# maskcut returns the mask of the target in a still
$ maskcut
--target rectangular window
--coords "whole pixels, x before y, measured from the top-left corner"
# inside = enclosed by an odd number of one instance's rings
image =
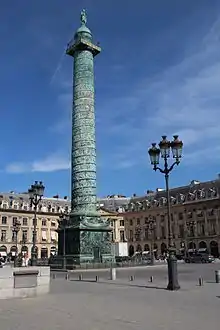
[[[7,216],[2,216],[2,224],[6,225],[7,223]]]
[[[23,230],[22,233],[22,242],[25,243],[27,242],[27,238],[28,234],[27,230]]]
[[[183,220],[183,213],[179,213],[179,220]]]
[[[13,222],[13,226],[15,226],[18,220],[17,217],[13,217],[13,221],[11,222]]]
[[[147,228],[145,228],[144,232],[145,240],[148,240],[149,236],[149,232]]]
[[[124,226],[124,220],[120,220],[120,226]]]
[[[44,231],[43,230],[41,234],[42,236],[42,241],[46,241],[47,239],[47,234],[45,230]]]
[[[42,220],[42,226],[46,226],[47,225],[47,221],[45,220],[46,219]]]
[[[12,231],[12,242],[15,242],[16,240],[16,232],[14,231]]]
[[[160,218],[160,219],[162,223],[165,219],[165,215],[161,215]]]
[[[182,224],[180,225],[179,226],[179,236],[178,234],[179,238],[184,238],[184,225]]]
[[[133,226],[133,220],[131,218],[129,224],[130,222],[130,226]]]
[[[188,212],[187,216],[189,220],[191,217],[192,219],[192,212]]]
[[[6,230],[2,230],[1,233],[1,241],[4,242],[6,241]]]
[[[137,225],[140,225],[140,220],[141,219],[137,218]]]
[[[131,229],[129,233],[130,241],[133,241],[133,231]]]
[[[27,226],[28,224],[28,219],[27,218],[23,218],[23,226]]]
[[[120,231],[120,240],[121,242],[125,242],[125,235],[124,231]]]
[[[27,210],[27,206],[26,205],[22,207],[24,208],[22,209]]]
[[[51,231],[51,241],[56,241],[56,235],[55,231]]]

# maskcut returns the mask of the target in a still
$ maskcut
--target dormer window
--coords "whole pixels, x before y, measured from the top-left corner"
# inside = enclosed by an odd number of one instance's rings
[[[199,217],[203,217],[203,215],[204,215],[202,210],[198,210],[197,213],[198,218]]]

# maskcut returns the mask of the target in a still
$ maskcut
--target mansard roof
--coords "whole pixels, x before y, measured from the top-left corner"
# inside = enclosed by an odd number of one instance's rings
[[[203,200],[210,199],[219,198],[220,194],[220,179],[216,179],[218,180],[213,180],[205,182],[192,181],[189,185],[180,187],[172,188],[170,190],[170,200],[172,204],[183,204],[188,202],[192,202],[196,200]],[[166,190],[159,190],[161,191],[150,192],[144,196],[131,198],[130,202],[128,206],[127,211],[133,211],[142,210],[154,207],[160,207],[166,205]]]

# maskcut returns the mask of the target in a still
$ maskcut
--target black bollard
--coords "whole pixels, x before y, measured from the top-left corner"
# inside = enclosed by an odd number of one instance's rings
[[[69,280],[69,274],[67,272],[65,275],[65,279],[68,280]]]
[[[95,278],[96,283],[97,281],[98,283],[99,278],[97,275]]]
[[[203,286],[203,278],[201,276],[199,279],[199,286]]]
[[[82,281],[83,279],[83,278],[82,274],[79,274],[79,281]]]
[[[216,270],[215,273],[215,281],[216,283],[220,283],[220,270]]]
[[[54,280],[56,278],[56,274],[53,274],[52,277]]]
[[[151,276],[149,282],[151,282],[152,284],[153,280],[153,276]]]
[[[134,276],[130,276],[130,281],[134,281]]]

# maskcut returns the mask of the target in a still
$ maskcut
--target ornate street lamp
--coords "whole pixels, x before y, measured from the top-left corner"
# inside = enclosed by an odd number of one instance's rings
[[[60,220],[58,220],[59,224],[59,229],[62,230],[63,234],[63,264],[63,268],[66,269],[66,227],[68,224],[69,219],[69,215],[68,208],[64,208],[66,209],[60,214]]]
[[[171,209],[169,187],[169,174],[173,169],[175,165],[179,165],[182,154],[183,142],[179,140],[176,134],[172,142],[168,141],[166,136],[162,136],[162,139],[159,144],[159,148],[157,148],[156,143],[152,143],[152,147],[148,151],[150,158],[151,163],[153,166],[153,170],[155,171],[159,170],[165,176],[166,190],[167,204],[168,236],[169,253],[167,261],[168,263],[168,283],[167,290],[178,290],[180,287],[178,281],[177,265],[177,261],[175,255],[175,249],[173,240],[171,218]],[[168,159],[169,158],[172,150],[172,155],[175,161],[169,168]],[[160,159],[160,155],[164,160],[164,168],[162,169],[158,167]]]
[[[33,222],[34,226],[32,246],[31,255],[31,265],[34,266],[37,264],[37,254],[36,241],[36,237],[37,231],[36,233],[37,221],[37,207],[43,196],[45,187],[44,186],[42,182],[43,181],[35,181],[35,182],[28,191],[30,201],[30,205],[31,207],[34,206],[34,217]]]
[[[156,226],[156,222],[153,218],[149,218],[146,222],[146,229],[149,231],[151,240],[150,254],[151,258],[151,264],[154,265],[154,235]]]
[[[20,226],[21,226],[20,222],[16,219],[14,223],[13,224],[13,231],[15,234],[15,239],[16,249],[14,261],[14,267],[18,266],[17,265],[18,249],[18,233],[20,230]]]

